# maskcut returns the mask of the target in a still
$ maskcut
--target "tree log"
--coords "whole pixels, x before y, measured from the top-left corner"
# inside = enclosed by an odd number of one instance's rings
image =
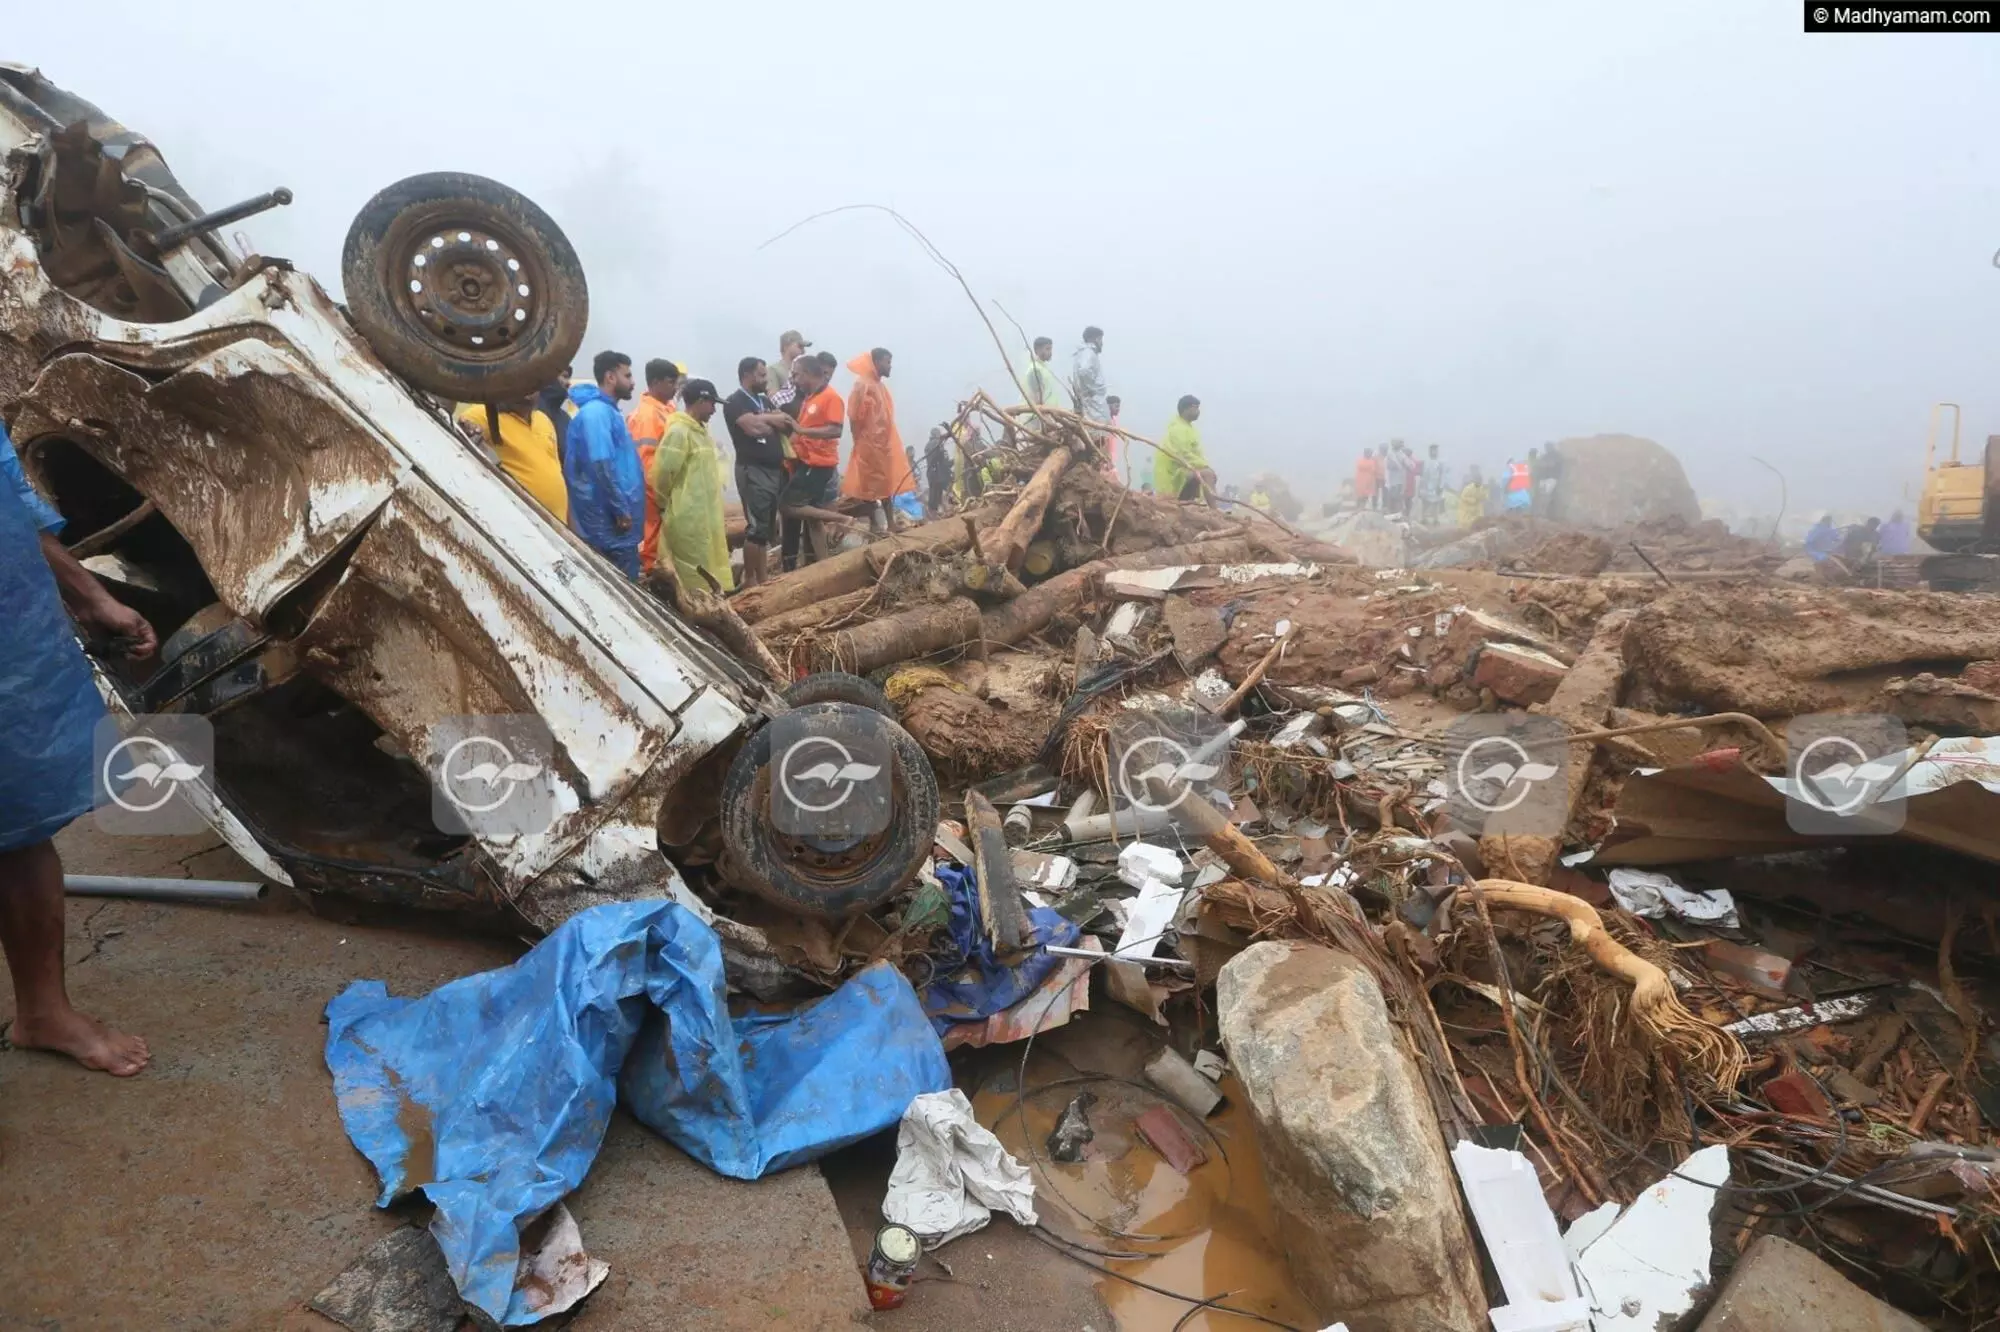
[[[1004,565],[1010,573],[1020,573],[1028,545],[1035,540],[1055,493],[1056,483],[1073,458],[1069,448],[1056,448],[1046,457],[1004,518],[996,527],[979,535],[984,560]]]
[[[1096,579],[1113,570],[1166,567],[1179,564],[1197,564],[1247,560],[1250,547],[1241,538],[1223,538],[1125,556],[1084,565],[1046,580],[1006,604],[989,610],[983,618],[983,638],[990,643],[1012,644],[1043,630],[1061,613],[1079,607]]]
[[[789,637],[859,610],[869,599],[872,589],[865,589],[832,598],[826,601],[768,617],[757,622],[754,630],[766,643]]]
[[[979,637],[981,620],[978,605],[968,599],[955,597],[943,602],[922,606],[865,622],[831,636],[815,646],[815,668],[865,674],[885,666],[913,660],[943,649],[958,646]]]
[[[963,523],[956,517],[927,523],[860,548],[845,552],[741,592],[732,602],[738,614],[748,623],[757,624],[778,615],[873,586],[890,556],[897,551],[952,554],[966,549],[969,543]]]

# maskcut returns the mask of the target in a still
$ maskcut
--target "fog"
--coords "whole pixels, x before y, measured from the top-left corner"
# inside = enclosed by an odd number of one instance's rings
[[[1769,512],[1776,486],[1752,455],[1785,473],[1793,506],[1884,511],[1915,498],[1930,403],[1962,402],[1969,446],[2000,430],[2000,387],[1991,371],[2000,294],[1993,161],[1982,140],[2000,109],[2000,42],[1976,35],[1802,35],[1797,4],[1699,0],[1644,7],[1547,0],[1532,5],[1184,4],[965,7],[930,4],[601,7],[517,3],[350,3],[306,15],[277,5],[117,3],[75,13],[16,5],[8,52],[155,140],[192,194],[211,208],[283,183],[298,202],[245,227],[264,252],[289,256],[334,288],[347,223],[369,194],[408,173],[453,168],[495,176],[535,197],[570,234],[591,281],[592,321],[580,361],[601,347],[674,358],[727,384],[742,354],[773,355],[779,330],[794,325],[841,360],[878,343],[894,349],[899,418],[911,444],[975,384],[1013,399],[998,353],[962,292],[885,215],[842,213],[763,244],[807,215],[853,202],[891,205],[920,226],[975,287],[1067,355],[1087,322],[1106,328],[1105,366],[1129,427],[1157,435],[1183,392],[1203,398],[1206,447],[1226,482],[1272,467],[1306,499],[1330,495],[1362,446],[1396,436],[1488,468],[1545,440],[1607,431],[1648,435],[1680,454],[1699,493]],[[993,313],[1019,363],[1018,335]]]

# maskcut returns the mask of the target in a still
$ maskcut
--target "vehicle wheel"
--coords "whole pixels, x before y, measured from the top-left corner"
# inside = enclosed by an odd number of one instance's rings
[[[886,731],[892,754],[892,812],[888,828],[870,837],[839,843],[787,836],[776,831],[770,813],[772,726],[764,726],[746,740],[726,776],[721,793],[722,830],[725,843],[724,877],[732,884],[789,910],[838,920],[875,907],[910,883],[934,844],[940,804],[937,781],[922,748],[892,720],[871,718],[869,726]],[[832,720],[858,710],[849,703],[824,702],[805,705],[809,713]]]
[[[833,702],[845,703],[871,710],[893,719],[898,715],[884,690],[864,677],[843,672],[830,671],[809,675],[785,688],[781,693],[785,701],[795,707],[816,703]]]
[[[350,316],[385,365],[417,387],[457,402],[500,402],[522,398],[553,382],[581,346],[588,315],[587,287],[578,258],[563,233],[534,202],[499,182],[464,173],[428,173],[407,178],[383,189],[364,206],[348,230],[341,270]]]

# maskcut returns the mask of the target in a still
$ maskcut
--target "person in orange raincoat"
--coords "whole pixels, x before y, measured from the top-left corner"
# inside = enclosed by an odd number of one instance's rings
[[[902,526],[892,503],[896,494],[915,493],[916,484],[895,419],[893,397],[885,382],[891,373],[892,355],[887,349],[877,348],[851,358],[846,367],[857,379],[847,401],[847,416],[854,443],[841,489],[843,498],[868,502],[870,528],[878,530],[877,512],[892,530]]]
[[[627,418],[627,428],[637,446],[644,475],[650,477],[656,451],[677,410],[675,403],[682,371],[673,361],[656,358],[648,361],[645,368],[646,388]],[[661,523],[657,502],[649,484],[647,492],[647,508],[639,550],[642,574],[651,570],[656,562]]]

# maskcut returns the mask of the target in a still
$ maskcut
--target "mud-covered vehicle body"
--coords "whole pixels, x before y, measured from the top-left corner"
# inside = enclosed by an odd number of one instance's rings
[[[725,865],[724,879],[832,915],[877,901],[910,872],[911,825],[875,842],[811,848],[798,875],[778,842],[741,846],[721,828],[720,801],[753,798],[767,783],[740,758],[744,738],[787,705],[739,661],[616,573],[453,428],[446,406],[417,390],[491,402],[549,380],[581,339],[583,279],[561,234],[525,199],[376,198],[349,236],[346,309],[286,262],[243,253],[221,231],[270,197],[205,218],[149,143],[25,68],[0,66],[0,407],[30,478],[63,512],[70,549],[159,630],[161,654],[137,668],[92,650],[101,685],[117,712],[203,714],[217,737],[213,788],[188,792],[237,851],[269,877],[313,890],[422,906],[512,909],[543,929],[600,900],[686,892],[670,861]],[[543,831],[487,836],[441,832],[431,810],[435,728],[445,717],[532,716],[551,735],[555,818]],[[457,248],[461,308],[395,308],[402,273]],[[928,770],[897,774],[902,826],[935,821],[935,786]],[[497,329],[506,347],[483,349],[467,329]],[[370,264],[384,280],[355,289]],[[355,256],[363,232],[378,251]]]

